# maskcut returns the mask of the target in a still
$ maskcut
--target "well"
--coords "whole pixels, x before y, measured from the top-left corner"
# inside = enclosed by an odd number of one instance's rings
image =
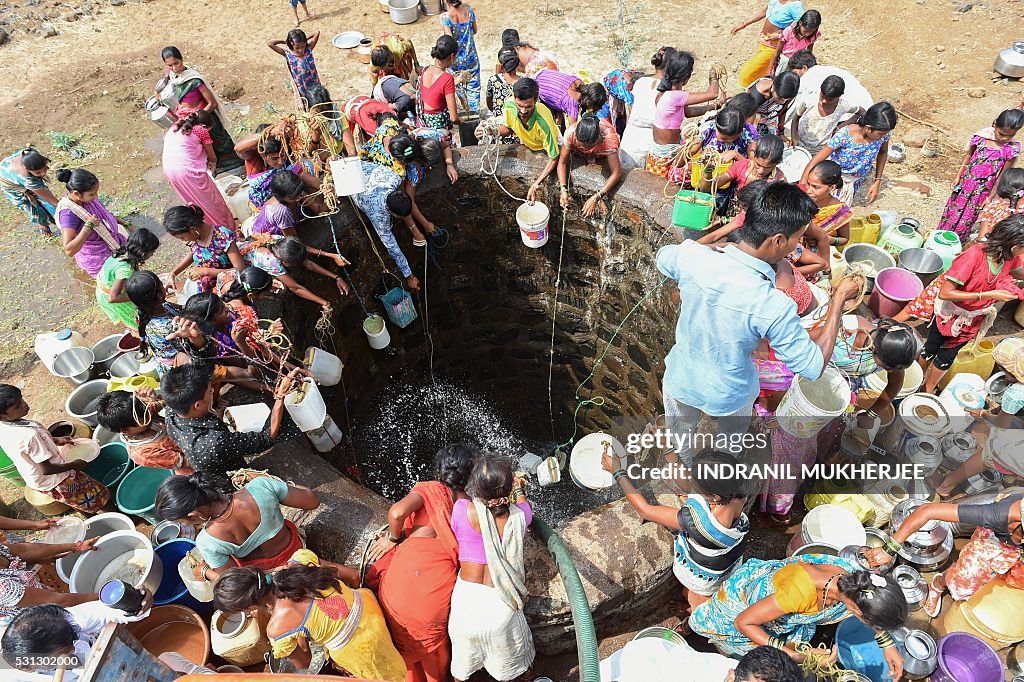
[[[460,150],[458,182],[452,187],[439,171],[419,188],[417,200],[426,216],[450,231],[451,241],[424,275],[425,250],[413,247],[407,230],[394,230],[423,288],[416,301],[420,319],[403,330],[389,323],[392,344],[383,351],[371,349],[362,331],[363,310],[354,299],[342,304],[335,318],[336,335],[322,344],[345,362],[344,383],[323,391],[335,420],[352,438],[352,443],[327,456],[336,468],[389,499],[399,499],[417,479],[429,478],[433,453],[445,443],[470,441],[516,459],[528,450],[543,457],[572,436],[577,387],[591,374],[600,355],[608,351],[591,379],[578,392],[582,399],[604,399],[603,407],[585,404],[577,412],[578,437],[597,429],[619,434],[638,430],[662,412],[660,384],[664,359],[673,341],[676,309],[653,261],[656,248],[679,238],[668,230],[673,202],[652,175],[632,173],[615,193],[608,217],[584,221],[578,207],[604,182],[597,166],[573,171],[574,204],[565,217],[557,202],[557,186],[553,177],[542,200],[551,207],[550,240],[542,249],[524,246],[514,216],[518,204],[501,192],[493,178],[481,174],[480,147]],[[631,614],[641,614],[673,587],[671,534],[653,524],[644,524],[615,491],[588,493],[575,488],[566,475],[557,487],[532,491],[538,513],[558,529],[571,552],[585,584],[599,631]],[[526,608],[541,652],[549,653],[572,648],[571,619],[563,587],[545,550],[532,539],[528,548],[528,579],[533,597]],[[371,312],[383,313],[378,297],[397,280],[384,281],[366,233],[348,205],[330,220],[309,221],[299,228],[304,242],[330,249],[332,225],[343,253],[357,263],[352,278]],[[498,175],[510,193],[522,196],[544,160],[523,150],[505,148]],[[318,315],[313,306],[289,297],[283,315],[298,347],[317,343],[310,321]],[[324,296],[332,296],[326,284],[298,276]],[[650,299],[615,333],[629,311],[648,294]],[[665,504],[674,503],[666,489],[654,490]],[[392,260],[377,242],[386,267],[395,270]]]

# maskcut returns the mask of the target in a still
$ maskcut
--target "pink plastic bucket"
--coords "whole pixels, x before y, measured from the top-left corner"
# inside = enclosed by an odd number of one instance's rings
[[[869,307],[878,317],[893,317],[903,310],[924,288],[920,279],[916,274],[901,268],[892,267],[881,270],[876,276],[874,289],[869,297]]]

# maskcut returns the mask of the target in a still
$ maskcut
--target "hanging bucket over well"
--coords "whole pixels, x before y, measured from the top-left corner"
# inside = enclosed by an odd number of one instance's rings
[[[850,386],[846,379],[833,367],[827,367],[819,379],[810,381],[802,377],[796,377],[779,406],[776,413],[779,424],[790,435],[800,438],[812,438],[835,418],[846,412],[850,404],[852,395]]]
[[[366,317],[362,325],[363,330],[367,337],[369,345],[374,349],[378,350],[386,348],[390,342],[390,335],[387,329],[385,321],[380,315],[372,314]]]
[[[401,287],[395,287],[380,297],[385,307],[385,311],[391,322],[401,329],[405,328],[419,317],[410,293]]]
[[[351,196],[363,192],[365,188],[365,182],[359,157],[345,157],[328,162],[335,190],[336,196]]]
[[[673,210],[672,219],[673,226],[692,230],[704,231],[709,226],[715,206],[714,197],[710,194],[689,190],[682,190],[676,194]]]
[[[548,225],[550,214],[548,207],[539,201],[532,205],[528,203],[521,204],[516,211],[516,220],[520,230],[521,237],[525,245],[531,248],[540,248],[547,243],[549,236]]]

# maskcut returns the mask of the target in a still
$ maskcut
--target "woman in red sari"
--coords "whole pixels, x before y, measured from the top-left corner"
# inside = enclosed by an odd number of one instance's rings
[[[451,653],[447,630],[451,599],[458,571],[458,545],[451,527],[451,514],[455,499],[467,498],[463,489],[472,469],[476,451],[466,445],[452,445],[439,450],[436,462],[436,480],[416,483],[407,496],[391,507],[388,516],[388,532],[371,548],[369,559],[375,562],[367,576],[367,584],[376,591],[393,640],[408,669],[406,682],[442,682],[448,679]]]
[[[945,274],[935,301],[934,316],[928,328],[928,334],[920,362],[925,371],[924,391],[931,394],[954,361],[960,349],[973,340],[983,337],[994,321],[997,312],[994,306],[996,302],[1024,299],[1024,291],[1017,285],[1010,272],[1024,264],[1024,214],[1017,214],[998,222],[985,243],[977,243],[959,255]]]

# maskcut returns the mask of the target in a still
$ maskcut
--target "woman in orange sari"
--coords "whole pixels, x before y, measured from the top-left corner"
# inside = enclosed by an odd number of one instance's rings
[[[436,480],[416,483],[408,495],[390,508],[388,516],[388,532],[371,548],[369,559],[375,562],[366,579],[368,585],[376,591],[394,643],[407,665],[406,682],[442,682],[448,679],[451,653],[447,630],[451,599],[458,571],[458,544],[451,526],[452,508],[456,499],[467,498],[464,489],[476,456],[476,451],[466,445],[452,445],[439,450],[436,461]]]

